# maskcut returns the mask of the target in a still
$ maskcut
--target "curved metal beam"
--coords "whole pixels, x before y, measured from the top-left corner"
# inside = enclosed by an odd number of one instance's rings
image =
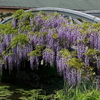
[[[36,12],[41,11],[52,12],[56,12],[54,11],[61,13],[61,14],[75,17],[80,18],[86,20],[90,22],[100,22],[100,18],[99,18],[95,16],[90,15],[82,12],[68,9],[61,8],[49,7],[44,7],[42,8],[38,8],[27,10],[28,11]]]
[[[35,8],[28,10],[24,11],[26,12],[30,11],[35,12],[43,11],[49,13],[57,12],[62,14],[65,15],[74,17],[82,19],[87,21],[97,23],[95,22],[100,22],[100,18],[96,17],[97,16],[93,16],[89,14],[88,14],[78,11],[67,9],[62,8],[48,7],[45,7],[41,8]],[[12,17],[9,17],[9,18],[1,22],[0,24],[3,24],[12,19]]]
[[[11,17],[9,17],[5,19],[1,22],[0,23],[0,24],[4,24],[8,22],[12,19],[12,15]]]
[[[94,16],[96,16],[100,18],[100,10],[90,10],[86,11],[81,11],[84,13],[90,14]]]
[[[100,15],[100,10],[86,10],[88,11],[83,11],[81,12],[88,13],[90,14],[91,13],[99,13]]]

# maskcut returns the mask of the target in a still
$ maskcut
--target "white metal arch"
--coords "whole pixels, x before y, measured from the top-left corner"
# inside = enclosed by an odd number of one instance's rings
[[[95,23],[100,22],[100,18],[97,17],[89,14],[84,13],[80,11],[78,11],[67,9],[62,8],[50,7],[44,7],[40,8],[35,8],[28,10],[24,11],[26,12],[30,11],[35,12],[43,11],[47,13],[50,13],[57,12],[66,16],[72,16],[69,18],[74,17],[76,18],[74,18],[77,22],[78,23],[80,24],[82,22],[80,22],[76,19],[79,18],[90,22],[94,22]],[[12,19],[12,15],[11,17],[9,17],[1,22],[0,23],[0,24],[4,24],[8,22],[8,21]]]
[[[87,11],[82,11],[85,13],[90,14],[96,16],[100,18],[100,10],[89,10]]]

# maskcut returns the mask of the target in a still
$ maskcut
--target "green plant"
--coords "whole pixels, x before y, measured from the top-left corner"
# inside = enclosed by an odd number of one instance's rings
[[[78,87],[75,89],[75,92],[73,96],[70,100],[100,100],[100,94],[99,96],[100,92],[100,91],[94,89],[90,90],[88,90],[86,89],[85,91],[81,91]]]
[[[27,91],[29,90],[20,89],[16,89],[16,93],[21,93],[22,95],[23,96],[18,99],[23,100],[37,100],[39,99],[46,100],[44,99],[48,97],[46,96],[45,95],[42,90],[43,89],[34,89]]]
[[[7,99],[14,93],[12,92],[9,90],[8,91],[9,86],[0,86],[0,100],[10,100],[12,99]]]
[[[100,94],[99,96],[100,92],[99,90],[97,90],[96,86],[97,88],[96,84],[93,84],[93,82],[89,81],[86,82],[83,82],[82,84],[75,87],[76,86],[73,86],[69,87],[67,83],[64,88],[64,89],[57,91],[56,90],[56,94],[54,96],[54,100],[57,100],[55,99],[60,100],[100,100]]]

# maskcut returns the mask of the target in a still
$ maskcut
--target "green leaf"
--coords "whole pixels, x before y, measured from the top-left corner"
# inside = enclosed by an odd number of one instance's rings
[[[69,61],[67,61],[67,65],[68,64],[73,67],[76,68],[81,68],[85,65],[84,64],[80,59],[73,57],[72,59],[71,57]]]
[[[64,58],[67,58],[71,56],[71,54],[67,49],[63,48],[62,48],[60,52],[59,51],[60,55]]]
[[[32,51],[27,55],[30,56],[41,56],[42,50],[41,52],[42,48],[41,46],[36,46],[36,49]]]
[[[98,53],[99,51],[95,49],[91,49],[89,48],[85,54],[89,56],[93,55]]]
[[[13,38],[10,44],[11,47],[16,47],[18,45],[24,46],[26,43],[29,43],[29,39],[27,35],[25,34],[18,34],[17,36],[13,37]]]
[[[53,33],[52,36],[53,39],[57,39],[58,37],[58,33]]]
[[[13,15],[13,19],[14,18],[18,19],[24,12],[24,10],[23,9],[19,9],[21,10],[17,10]]]

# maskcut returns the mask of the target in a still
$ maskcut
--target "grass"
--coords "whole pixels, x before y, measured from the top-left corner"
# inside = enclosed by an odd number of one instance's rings
[[[57,97],[54,97],[58,99],[56,100],[100,100],[100,90],[97,89],[97,84],[92,82],[88,80],[89,81],[84,82],[79,85],[75,86],[77,87],[74,86],[70,87],[67,85],[65,85],[65,88],[61,90],[57,91],[56,92],[55,96]]]
[[[57,91],[56,95],[56,99],[57,98],[60,100],[100,100],[100,91],[91,87],[92,88],[87,89],[85,85],[83,85],[83,89],[82,89],[78,86],[73,89],[74,88],[72,88],[66,91],[68,92],[64,93],[63,94],[63,90]]]

